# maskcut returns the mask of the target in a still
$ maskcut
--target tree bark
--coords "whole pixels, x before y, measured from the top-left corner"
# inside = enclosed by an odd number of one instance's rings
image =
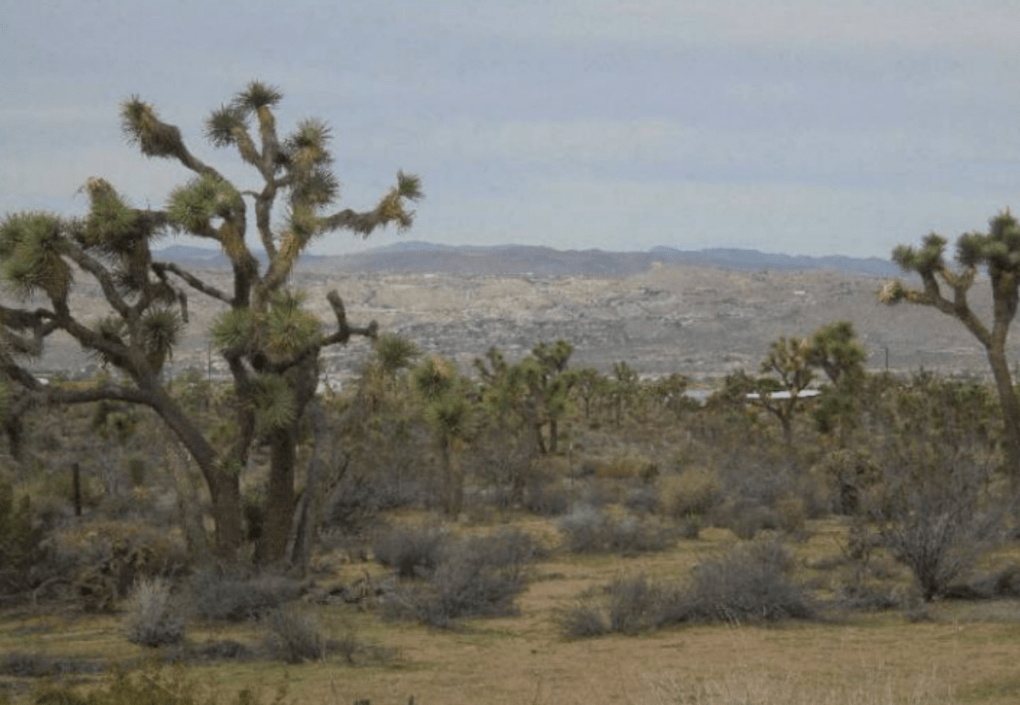
[[[1016,490],[1020,484],[1020,404],[1013,386],[1013,382],[1003,346],[993,345],[986,348],[988,358],[993,374],[999,398],[1004,424],[1005,447],[1007,471]]]
[[[151,406],[170,428],[187,450],[200,469],[210,491],[212,512],[216,527],[216,551],[221,559],[234,560],[243,541],[241,520],[240,467],[232,468],[222,462],[216,451],[194,423],[165,391],[157,389],[152,392]]]
[[[257,557],[260,564],[269,565],[281,561],[285,556],[291,529],[295,504],[294,478],[297,461],[297,446],[296,429],[293,424],[274,432],[270,435],[270,447],[271,459],[266,501],[264,529]]]

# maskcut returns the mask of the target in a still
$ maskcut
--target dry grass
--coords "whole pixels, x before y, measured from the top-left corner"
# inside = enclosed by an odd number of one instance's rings
[[[352,632],[364,641],[395,650],[401,657],[388,663],[349,666],[341,655],[297,666],[264,662],[226,662],[192,667],[195,678],[216,683],[225,693],[256,682],[270,691],[286,677],[294,702],[346,704],[362,698],[381,705],[405,703],[412,694],[418,703],[557,704],[755,703],[762,705],[840,704],[863,705],[981,703],[1004,705],[1020,700],[1020,685],[1015,666],[1020,657],[1020,611],[1013,602],[935,603],[931,621],[910,624],[900,612],[854,615],[832,623],[784,623],[778,626],[698,626],[670,629],[635,637],[613,635],[591,640],[563,640],[555,620],[556,611],[572,606],[585,590],[640,571],[654,579],[681,579],[692,566],[735,545],[731,532],[708,528],[697,541],[679,541],[667,551],[625,559],[612,556],[576,556],[558,553],[535,564],[531,583],[519,599],[520,616],[468,621],[461,630],[436,631],[417,624],[386,623],[371,613],[340,606],[317,607],[323,637],[336,638]],[[150,652],[126,642],[119,627],[119,616],[24,612],[7,614],[0,624],[0,653],[36,653],[51,657],[131,662]],[[837,568],[816,569],[809,567],[838,551],[839,521],[810,523],[811,540],[796,546],[799,577],[832,576]],[[190,643],[229,639],[255,645],[262,637],[257,625],[198,623],[188,626]],[[549,532],[549,524],[531,521],[530,529]]]

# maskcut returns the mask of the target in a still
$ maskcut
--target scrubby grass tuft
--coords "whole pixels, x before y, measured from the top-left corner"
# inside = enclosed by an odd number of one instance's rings
[[[181,603],[172,593],[170,582],[161,578],[137,580],[128,604],[128,612],[125,625],[129,642],[149,647],[155,647],[176,644],[184,639],[186,620]]]

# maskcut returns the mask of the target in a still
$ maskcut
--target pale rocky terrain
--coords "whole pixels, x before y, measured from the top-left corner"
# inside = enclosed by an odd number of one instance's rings
[[[301,267],[294,282],[307,292],[310,304],[327,323],[333,318],[325,294],[335,287],[344,299],[350,320],[359,326],[376,319],[383,330],[407,336],[428,352],[453,357],[467,371],[472,360],[494,345],[513,360],[525,354],[536,341],[564,338],[575,344],[574,366],[590,365],[607,371],[615,361],[624,360],[646,376],[680,372],[706,385],[733,369],[755,370],[771,342],[781,335],[804,336],[830,321],[851,320],[868,353],[868,367],[873,370],[888,368],[903,372],[923,368],[944,373],[987,374],[983,350],[961,325],[930,308],[903,305],[891,309],[878,304],[874,294],[885,278],[823,269],[798,271],[736,270],[715,267],[654,264],[642,273],[617,276],[504,276],[484,274],[344,272],[329,258],[319,258]],[[216,309],[195,292],[190,294],[191,321],[187,335],[173,359],[172,373],[192,367],[217,374],[216,355],[210,352],[205,332]],[[367,353],[367,343],[356,339],[345,349],[330,350],[326,357],[328,373],[335,381],[354,374]],[[74,345],[57,341],[39,368],[79,371],[91,362]],[[82,279],[77,301],[98,318],[102,307],[97,290]],[[224,270],[207,269],[198,273],[225,288],[228,276]],[[989,301],[988,289],[979,282],[971,299],[983,303]],[[1020,351],[1020,340],[1013,336],[1010,344],[1016,358]]]

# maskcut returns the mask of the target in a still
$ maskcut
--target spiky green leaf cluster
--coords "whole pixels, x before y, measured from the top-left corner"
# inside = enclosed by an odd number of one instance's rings
[[[268,350],[271,355],[282,357],[292,355],[316,342],[321,334],[322,325],[318,317],[303,308],[306,297],[303,292],[284,290],[274,295],[270,304],[268,319]]]
[[[412,387],[423,401],[427,404],[437,401],[453,390],[456,384],[457,372],[453,363],[438,356],[433,356],[421,363],[412,371],[411,378]]]
[[[162,122],[151,105],[147,104],[137,96],[133,96],[122,104],[121,113],[122,130],[130,143],[139,147],[140,151],[147,157],[168,158],[181,154],[184,148],[180,130],[176,127]]]
[[[247,122],[244,112],[233,105],[226,105],[221,107],[213,112],[206,122],[205,129],[205,136],[215,147],[225,147],[235,144],[247,136]]]
[[[305,207],[313,210],[327,206],[339,196],[340,185],[338,179],[332,171],[326,168],[319,167],[313,169],[293,185],[291,193],[291,203],[293,208]]]
[[[210,334],[213,342],[218,350],[245,350],[250,348],[255,338],[255,323],[254,318],[250,310],[245,308],[227,310],[215,318],[210,329]]]
[[[37,212],[11,214],[0,225],[0,274],[11,286],[15,294],[27,299],[41,290],[53,299],[64,299],[72,282],[72,271],[61,255],[63,242],[62,223],[56,216]]]
[[[420,349],[411,341],[397,334],[389,333],[383,333],[376,338],[373,343],[375,357],[378,362],[383,373],[389,376],[393,376],[400,370],[410,368],[414,360],[421,355]]]
[[[320,209],[335,201],[339,193],[339,181],[331,169],[332,157],[329,147],[331,139],[331,130],[324,122],[314,119],[306,119],[299,124],[295,132],[284,141],[281,158],[286,165],[291,179],[290,205],[294,212],[305,210],[314,215]],[[318,233],[319,226],[305,226],[309,237]]]
[[[148,353],[163,356],[168,356],[178,341],[183,327],[183,322],[178,311],[172,308],[161,307],[152,309],[146,313],[141,322],[142,345]]]
[[[247,87],[235,95],[232,105],[245,113],[254,112],[263,107],[272,107],[278,104],[283,98],[282,92],[275,87],[260,81],[255,80],[248,83]]]
[[[86,218],[83,234],[86,245],[100,248],[107,251],[117,251],[123,247],[122,241],[137,233],[140,219],[138,212],[126,204],[112,186],[102,178],[93,177],[86,182],[84,189],[90,200],[89,214]]]
[[[228,181],[209,174],[205,174],[190,181],[185,185],[174,189],[169,198],[167,213],[171,222],[184,231],[203,235],[214,218],[225,218],[244,209],[244,205],[240,195]]]
[[[125,322],[122,318],[115,316],[108,316],[98,320],[92,325],[92,329],[105,341],[122,344],[124,335],[127,327]]]
[[[447,393],[437,398],[426,406],[424,413],[426,420],[437,428],[448,437],[464,439],[471,435],[473,424],[473,407],[468,398],[462,394]]]
[[[256,417],[256,429],[258,433],[263,434],[285,426],[293,421],[297,412],[296,400],[292,391],[284,378],[274,375],[261,375],[256,379],[254,392],[251,396]]]
[[[301,121],[294,132],[284,141],[284,151],[287,156],[288,164],[293,172],[299,174],[308,174],[316,167],[327,165],[331,162],[332,158],[328,145],[332,137],[332,130],[326,123],[318,119],[310,118]]]

